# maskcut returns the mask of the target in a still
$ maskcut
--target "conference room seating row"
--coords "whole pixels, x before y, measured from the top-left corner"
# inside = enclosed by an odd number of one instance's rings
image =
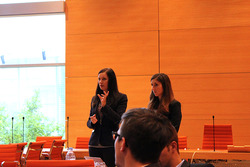
[[[26,167],[92,167],[96,166],[94,164],[94,160],[90,159],[91,160],[74,160],[76,161],[70,160],[48,160],[50,161],[44,160],[27,160],[26,165]]]
[[[12,144],[0,145],[0,162],[2,166],[20,166],[25,167],[26,165],[27,160],[39,160],[43,159],[52,160],[63,160],[63,153],[64,145],[67,140],[62,140],[61,138],[63,137],[59,136],[51,136],[47,137],[37,137],[37,138],[36,142],[30,142],[26,150],[25,149],[25,145],[26,147],[27,143],[20,143]],[[47,148],[43,147],[46,146]]]
[[[63,153],[64,145],[67,140],[62,140],[62,136],[39,136],[36,138],[36,142],[30,142],[28,146],[27,151],[24,151],[24,149],[27,144],[26,142],[22,143],[10,144],[4,145],[0,145],[0,163],[4,166],[21,166],[23,167],[27,166],[27,162],[30,162],[31,166],[39,163],[35,161],[29,161],[31,160],[38,160],[42,163],[49,163],[53,164],[51,160],[63,160]],[[204,125],[203,141],[202,145],[202,149],[208,149],[213,150],[211,149],[227,150],[228,145],[233,145],[232,129],[232,125]],[[75,148],[78,149],[88,149],[89,137],[77,137]],[[187,136],[178,136],[179,144],[179,149],[187,149]],[[44,162],[40,160],[50,160],[50,162]],[[25,154],[22,153],[25,152]]]
[[[0,145],[0,162],[1,166],[20,166],[20,163],[22,155],[24,148],[27,143],[19,143],[17,144],[12,144],[4,145]]]
[[[91,159],[89,160],[79,160],[75,161],[69,160],[36,160],[27,160],[26,163],[26,167],[93,167],[95,166],[94,162],[95,161]],[[10,163],[3,164],[0,166],[5,167],[20,167],[20,165],[14,162],[8,162]]]
[[[233,145],[232,126],[233,125],[229,125],[226,124],[222,125],[204,125],[204,131],[203,136],[202,149],[213,150],[213,149],[220,150],[227,150],[228,145]],[[88,149],[88,147],[89,137],[77,137],[76,144],[75,148]],[[187,141],[187,136],[178,136],[179,148],[180,149],[186,149],[188,148]]]

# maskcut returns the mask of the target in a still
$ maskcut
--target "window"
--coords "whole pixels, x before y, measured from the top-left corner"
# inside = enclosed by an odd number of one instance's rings
[[[55,1],[64,1],[62,0],[1,0],[0,3],[1,4],[8,4],[17,3],[21,3],[36,2],[40,2]]]
[[[23,15],[7,16],[0,16],[0,23],[0,89],[0,143],[20,142],[24,141],[27,142],[34,141],[36,136],[41,135],[64,135],[65,113],[65,13],[56,14]]]

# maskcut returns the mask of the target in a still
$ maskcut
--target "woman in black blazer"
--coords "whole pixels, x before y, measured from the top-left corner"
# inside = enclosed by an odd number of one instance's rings
[[[163,73],[159,73],[154,75],[151,78],[151,86],[152,88],[150,96],[150,101],[148,105],[148,108],[153,110],[168,117],[172,124],[175,128],[178,133],[182,117],[181,108],[181,103],[174,98],[174,96],[170,80],[168,76]]]
[[[121,119],[121,115],[126,111],[127,105],[127,96],[119,92],[118,89],[116,76],[114,72],[111,68],[103,68],[98,74],[98,82],[96,91],[96,95],[92,98],[91,105],[90,116],[87,125],[89,128],[93,129],[92,134],[90,138],[89,145],[89,155],[92,157],[100,157],[105,162],[108,167],[115,167],[114,141],[112,131],[117,131],[119,127],[119,123]]]

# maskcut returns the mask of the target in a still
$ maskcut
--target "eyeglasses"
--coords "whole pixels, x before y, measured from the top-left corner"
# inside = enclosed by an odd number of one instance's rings
[[[118,136],[120,141],[121,138],[121,135],[116,132],[112,131],[113,137],[113,138],[115,141]]]

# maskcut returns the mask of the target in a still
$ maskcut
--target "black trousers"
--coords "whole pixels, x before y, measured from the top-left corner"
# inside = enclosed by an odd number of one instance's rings
[[[100,157],[105,163],[108,167],[115,167],[115,154],[114,147],[106,148],[99,148],[89,147],[89,156],[92,157]]]

